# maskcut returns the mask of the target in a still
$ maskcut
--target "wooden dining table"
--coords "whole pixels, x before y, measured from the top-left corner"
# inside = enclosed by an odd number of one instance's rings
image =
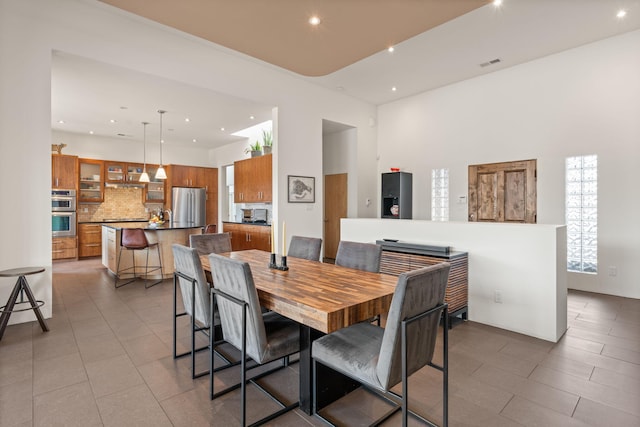
[[[317,374],[317,390],[313,390],[311,347],[313,340],[323,335],[388,312],[390,307],[397,280],[394,276],[351,269],[330,264],[289,257],[287,261],[289,269],[285,271],[269,268],[269,252],[257,250],[249,250],[220,254],[238,260],[247,262],[250,266],[261,305],[266,308],[289,318],[300,324],[300,408],[308,414],[312,414],[313,393],[318,393],[318,409],[356,388],[358,384],[323,366],[323,372]],[[203,255],[201,259],[204,270],[211,271],[208,256]]]

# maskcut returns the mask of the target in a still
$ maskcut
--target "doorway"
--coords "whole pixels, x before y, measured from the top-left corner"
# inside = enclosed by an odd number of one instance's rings
[[[335,258],[339,242],[341,237],[340,220],[344,218],[357,216],[356,210],[357,168],[357,129],[352,126],[323,119],[323,147],[324,221],[323,239],[324,245],[324,260],[331,263]]]
[[[347,177],[347,173],[339,174],[325,175],[324,180],[324,240],[325,244],[324,257],[324,262],[331,262],[335,260],[338,246],[340,239],[340,220],[347,217],[347,196],[348,192]]]

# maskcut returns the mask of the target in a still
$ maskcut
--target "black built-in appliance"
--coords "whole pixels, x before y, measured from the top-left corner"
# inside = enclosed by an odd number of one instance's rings
[[[412,174],[407,172],[391,172],[382,174],[381,215],[382,218],[406,219],[412,219]]]

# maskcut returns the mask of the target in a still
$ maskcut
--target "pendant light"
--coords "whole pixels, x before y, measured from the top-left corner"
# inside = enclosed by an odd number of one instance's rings
[[[144,131],[143,135],[143,154],[144,152],[143,157],[144,162],[143,171],[141,175],[140,174],[139,182],[143,182],[146,183],[150,182],[150,179],[146,169],[146,126],[150,123],[146,122],[142,122]]]
[[[157,180],[162,180],[167,178],[167,176],[164,168],[162,162],[162,120],[163,114],[167,111],[163,110],[157,110],[160,115],[160,162],[159,167],[156,173],[155,178]]]

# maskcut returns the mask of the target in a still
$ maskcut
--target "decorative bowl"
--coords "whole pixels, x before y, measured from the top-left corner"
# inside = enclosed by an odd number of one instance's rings
[[[391,172],[399,172],[400,170],[400,168],[399,168],[394,167],[390,168]]]

